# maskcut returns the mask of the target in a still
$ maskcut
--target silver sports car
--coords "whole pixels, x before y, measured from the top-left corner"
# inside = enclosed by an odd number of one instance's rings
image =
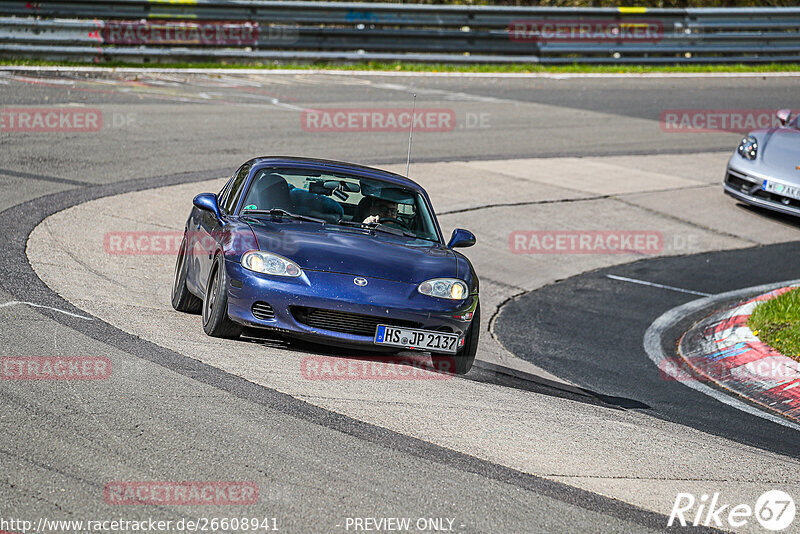
[[[783,109],[777,112],[781,127],[750,131],[741,141],[736,151],[730,158],[724,182],[724,189],[726,193],[746,203],[788,214],[800,216],[800,125],[798,121],[800,115],[791,118],[791,110]]]

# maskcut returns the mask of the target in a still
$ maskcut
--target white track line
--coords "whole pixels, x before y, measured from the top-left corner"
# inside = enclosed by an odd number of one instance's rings
[[[27,305],[38,308],[42,308],[47,309],[74,317],[86,320],[93,320],[93,318],[69,312],[55,308],[47,306],[25,301],[10,301],[5,303],[0,304],[0,308],[2,308],[14,305]]]
[[[800,280],[787,281],[746,288],[718,294],[695,300],[669,310],[656,319],[648,328],[645,333],[643,342],[645,350],[648,356],[659,369],[663,369],[663,362],[671,357],[666,354],[662,347],[662,334],[687,315],[723,301],[736,299],[759,293],[764,293],[774,289],[800,283]],[[749,414],[800,431],[800,425],[774,414],[763,411],[731,395],[726,394],[696,380],[685,380],[682,384],[717,400],[722,403]]]
[[[639,284],[657,288],[666,289],[679,292],[702,296],[706,297],[711,296],[711,294],[702,292],[685,289],[672,286],[664,285],[646,281],[614,275],[608,274],[606,276],[611,279]]]
[[[229,69],[211,68],[207,69],[197,68],[137,68],[133,67],[119,68],[106,67],[16,66],[0,66],[0,71],[39,72],[106,72],[129,73],[212,74],[225,74],[229,75],[244,74],[279,75],[316,74],[347,75],[361,75],[395,77],[440,77],[471,78],[510,78],[533,79],[537,78],[560,79],[589,78],[765,78],[800,77],[800,72],[662,72],[640,73],[552,73],[540,72],[536,73],[472,72],[421,72],[311,69]]]

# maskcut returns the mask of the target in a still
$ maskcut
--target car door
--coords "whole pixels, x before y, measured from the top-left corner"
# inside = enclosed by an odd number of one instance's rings
[[[202,227],[203,211],[194,206],[186,223],[185,238],[187,243],[186,252],[186,260],[189,264],[186,281],[187,285],[193,293],[203,295],[206,280],[200,273],[201,265],[205,264],[202,257],[207,254],[203,250],[203,241],[201,233]],[[238,173],[238,169],[226,183],[222,190],[217,195],[218,201],[221,205],[227,197]]]
[[[203,210],[196,210],[198,214],[196,234],[200,244],[196,248],[198,283],[203,294],[205,294],[208,278],[215,254],[222,237],[222,225],[213,213]],[[218,199],[220,209],[223,219],[232,213],[241,197],[242,191],[252,165],[246,163],[236,173],[227,191],[223,191]]]

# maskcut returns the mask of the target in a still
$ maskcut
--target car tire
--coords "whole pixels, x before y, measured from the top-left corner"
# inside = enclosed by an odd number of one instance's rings
[[[186,283],[188,268],[188,264],[186,261],[186,251],[187,241],[184,237],[179,250],[176,263],[174,279],[171,296],[171,301],[173,308],[177,311],[196,314],[201,312],[202,308],[202,300],[191,293],[188,289]]]
[[[464,346],[454,355],[448,354],[432,353],[432,360],[435,368],[443,372],[448,372],[458,375],[464,375],[468,373],[472,367],[476,356],[480,333],[480,306],[479,303],[475,310],[473,318],[465,338]]]
[[[218,255],[213,262],[210,272],[202,308],[202,318],[204,332],[211,337],[228,338],[238,338],[244,328],[230,319],[228,315],[227,289],[227,276],[223,257]]]

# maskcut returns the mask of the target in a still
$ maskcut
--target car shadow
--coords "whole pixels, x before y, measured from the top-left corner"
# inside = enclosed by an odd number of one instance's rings
[[[377,353],[373,351],[336,347],[283,336],[279,333],[262,330],[246,329],[242,336],[243,341],[309,355],[301,360],[300,369],[305,378],[321,380],[368,379],[376,380],[395,379],[440,379],[455,378],[493,385],[595,405],[619,409],[650,410],[650,406],[634,399],[608,395],[497,364],[476,359],[474,366],[467,375],[453,375],[451,371],[454,367],[452,359],[447,357],[434,360],[425,352]]]
[[[648,410],[652,407],[634,399],[603,394],[589,389],[550,379],[490,362],[476,360],[474,367],[464,378],[478,382],[487,383],[571,400],[584,403],[622,409]]]
[[[358,379],[415,378],[408,370],[387,370],[387,364],[408,368],[413,371],[420,370],[443,375],[452,376],[451,369],[455,368],[452,357],[443,357],[434,361],[428,353],[412,351],[389,351],[361,350],[349,347],[339,347],[282,335],[276,332],[254,329],[245,329],[240,339],[245,341],[275,348],[290,350],[294,352],[311,355],[311,359],[317,358],[317,371],[324,374],[317,378],[332,380],[349,378]],[[333,358],[344,359],[356,362],[373,362],[380,365],[369,366],[359,365],[350,365],[347,369],[332,360]],[[416,373],[421,377],[425,373]]]
[[[800,230],[800,217],[786,214],[757,206],[753,206],[742,202],[737,202],[736,206],[741,209],[749,212],[755,215],[763,216],[776,222]]]

